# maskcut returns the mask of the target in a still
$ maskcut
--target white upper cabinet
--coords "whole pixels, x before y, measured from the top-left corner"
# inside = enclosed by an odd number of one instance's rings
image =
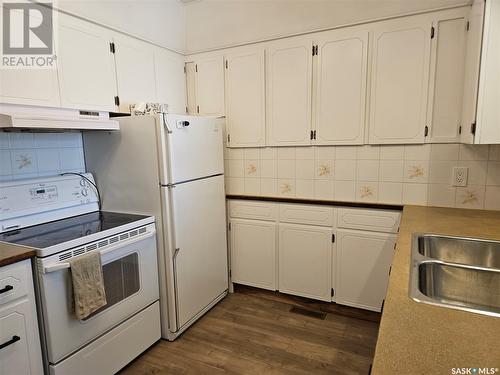
[[[474,142],[481,144],[500,144],[500,30],[500,1],[496,0],[486,1],[484,24],[484,30],[482,48],[481,63],[477,115],[477,130],[476,137]]]
[[[312,41],[309,37],[305,38],[301,37],[281,40],[270,45],[266,51],[267,65],[267,77],[266,81],[267,89],[266,101],[267,105],[267,146],[311,145],[311,125],[312,63]]]
[[[349,144],[364,144],[366,86],[367,72],[367,61],[368,31],[349,28],[344,30],[336,30],[319,34],[315,38],[318,47],[315,77],[314,117],[315,143],[320,145]]]
[[[475,0],[467,18],[467,27],[465,67],[463,97],[462,114],[462,130],[460,140],[463,143],[474,143],[474,131],[473,127],[476,122],[477,102],[479,82],[479,74],[481,54],[481,44],[483,32],[484,4],[484,0]]]
[[[196,115],[196,77],[195,62],[189,62],[185,63],[186,81],[186,98],[187,104],[186,102],[187,107],[186,109],[188,114],[192,115]]]
[[[201,115],[215,116],[224,114],[224,77],[223,60],[222,56],[216,56],[214,57],[209,57],[195,61],[196,85],[196,112]]]
[[[20,69],[14,68],[10,69],[0,68],[0,102],[5,103],[58,107],[60,104],[57,70],[57,59],[54,67],[49,69]],[[0,30],[3,30],[3,17],[0,17]],[[3,38],[0,38],[0,50],[3,50]],[[36,12],[31,12],[30,17],[36,17]],[[57,46],[53,46],[55,47],[54,55],[58,55]],[[33,19],[32,24],[39,23],[39,20]],[[2,11],[2,7],[0,3],[0,12]]]
[[[420,18],[405,18],[397,20],[379,23],[374,26],[372,38],[371,62],[369,132],[369,144],[423,143],[426,123],[427,102],[429,79],[431,30],[431,22]]]
[[[61,98],[61,106],[66,108],[87,109],[109,111],[115,111],[116,79],[114,58],[111,50],[112,37],[109,30],[64,14],[59,14],[59,28],[58,41],[59,39],[58,58],[59,79]]]
[[[158,102],[168,104],[168,110],[170,113],[183,114],[186,112],[186,86],[184,72],[184,56],[175,53],[162,48],[155,48],[155,61],[156,83],[156,96]]]
[[[265,146],[265,65],[264,50],[252,50],[250,51],[232,53],[226,56],[225,73],[226,122],[228,137],[228,147],[254,147]]]
[[[116,71],[119,102],[119,108],[120,112],[130,112],[130,105],[142,102],[156,102],[156,88],[155,65],[154,47],[150,44],[119,34],[114,34]]]
[[[457,18],[439,20],[433,23],[435,30],[435,36],[432,40],[431,65],[431,71],[428,108],[429,132],[426,142],[435,143],[458,142],[460,139],[464,75],[466,25],[465,16]]]

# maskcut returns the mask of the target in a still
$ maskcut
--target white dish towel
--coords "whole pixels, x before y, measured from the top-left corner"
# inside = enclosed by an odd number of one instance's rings
[[[100,252],[92,252],[87,254],[82,255],[70,260],[70,264],[73,289],[75,315],[77,319],[81,320],[86,318],[99,309],[107,304],[104,284],[104,280]]]

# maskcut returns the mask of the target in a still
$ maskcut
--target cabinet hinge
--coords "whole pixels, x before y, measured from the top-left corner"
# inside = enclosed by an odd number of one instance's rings
[[[466,31],[469,31],[470,29],[470,21],[467,21],[466,26]]]
[[[476,122],[473,122],[471,125],[471,134],[475,135],[476,131]]]
[[[383,313],[385,302],[385,298],[382,302],[381,309],[381,313]]]
[[[197,68],[197,64],[195,64],[195,72],[198,72]]]
[[[459,135],[462,134],[462,128],[461,124],[458,128],[458,133]]]
[[[394,243],[394,247],[393,245],[394,251],[396,248],[396,243]]]
[[[316,140],[316,130],[314,130],[313,133],[313,139]]]
[[[432,40],[433,39],[435,35],[435,28],[433,25],[431,28],[431,32],[430,36]]]
[[[228,62],[226,59],[225,64],[225,68],[228,69]]]
[[[114,99],[115,105],[118,106],[120,105],[120,101],[119,96],[115,96]]]
[[[331,292],[331,297],[334,297],[335,293],[335,291],[332,287]]]
[[[232,277],[232,270],[229,270],[229,277]]]
[[[186,75],[187,71],[187,70],[185,65],[183,69],[183,70]]]
[[[114,42],[110,42],[110,52],[114,54],[115,54],[116,48],[115,49],[115,44]]]
[[[199,115],[200,112],[200,108],[198,104],[197,106],[197,112]]]
[[[315,48],[315,55],[318,55],[319,54],[318,49],[318,45],[316,45]]]
[[[229,222],[228,225],[228,229],[230,232],[231,228],[231,222]]]
[[[313,139],[314,135],[313,130],[311,130],[310,133],[310,139],[313,140],[314,138]]]
[[[313,44],[312,49],[312,56],[315,56],[315,47]]]
[[[335,243],[335,234],[332,234],[332,243]]]
[[[425,126],[424,131],[424,137],[427,137],[429,132],[429,127],[427,126]]]
[[[185,112],[188,113],[188,107],[186,105],[185,110]]]
[[[227,134],[227,142],[230,143],[230,134]]]

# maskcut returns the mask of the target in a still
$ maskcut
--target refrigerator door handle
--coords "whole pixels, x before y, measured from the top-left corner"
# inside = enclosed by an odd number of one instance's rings
[[[168,134],[172,134],[173,132],[168,123],[167,118],[167,116],[164,112],[162,115],[162,120],[164,125],[166,129]]]

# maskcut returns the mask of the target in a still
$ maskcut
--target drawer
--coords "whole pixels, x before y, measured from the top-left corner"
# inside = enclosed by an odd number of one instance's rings
[[[398,233],[401,214],[401,211],[371,209],[339,208],[338,211],[338,216],[337,225],[339,228],[358,229],[381,232],[394,233]]]
[[[26,296],[32,287],[31,266],[31,260],[26,260],[21,262],[16,263],[6,266],[0,268],[0,306],[22,297]]]
[[[280,222],[315,225],[332,227],[334,220],[334,208],[326,206],[318,206],[298,204],[280,204]]]
[[[235,218],[257,219],[261,220],[272,221],[276,221],[278,217],[278,206],[273,203],[255,201],[235,200],[229,200],[229,211],[230,217]]]

